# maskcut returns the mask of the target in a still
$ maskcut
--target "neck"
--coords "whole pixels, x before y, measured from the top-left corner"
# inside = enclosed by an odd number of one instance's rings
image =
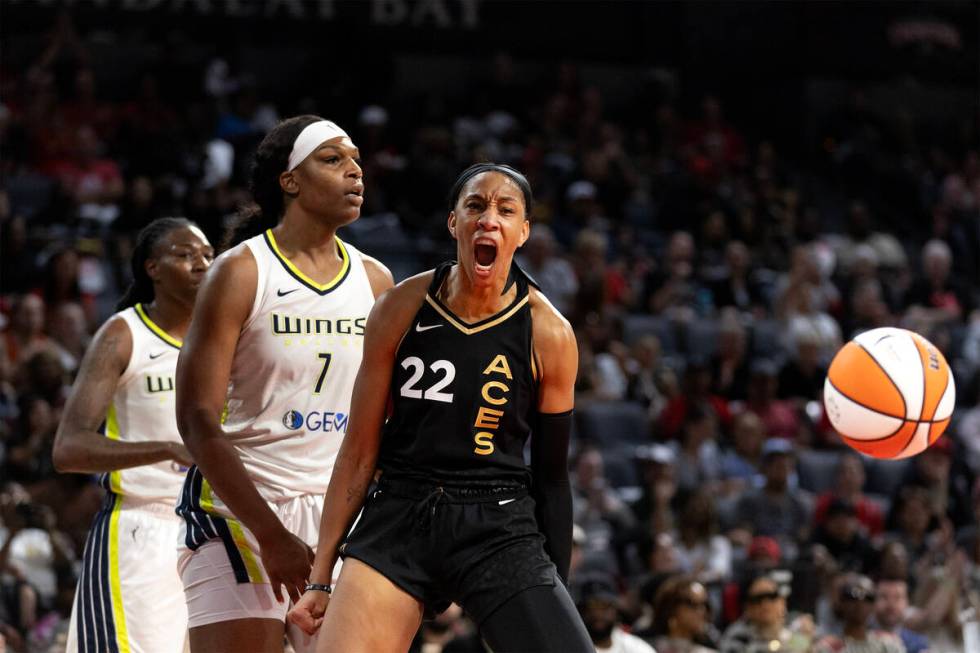
[[[171,336],[182,341],[186,335],[190,322],[192,306],[187,306],[175,297],[169,296],[158,291],[154,300],[150,303],[142,305],[144,310],[152,321]]]
[[[755,626],[758,633],[762,637],[766,639],[778,639],[781,629],[781,623],[769,624],[761,624],[757,623]]]
[[[337,225],[331,224],[325,224],[323,219],[305,213],[296,204],[292,204],[286,212],[281,223],[273,229],[277,244],[284,250],[314,252],[322,250],[325,255],[332,253],[339,261],[340,255],[336,252],[335,241]]]
[[[848,637],[858,640],[866,640],[867,630],[866,624],[862,623],[858,623],[856,624],[846,624],[844,627],[844,634]]]
[[[516,295],[516,285],[504,292],[507,277],[495,279],[492,284],[485,286],[475,286],[457,263],[450,271],[441,293],[443,301],[450,307],[455,314],[468,322],[475,322],[495,314],[504,308],[513,301]]]

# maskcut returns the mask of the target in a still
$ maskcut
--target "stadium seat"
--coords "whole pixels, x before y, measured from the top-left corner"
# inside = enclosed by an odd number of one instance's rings
[[[641,443],[651,440],[646,412],[639,404],[632,402],[614,402],[596,402],[585,405],[576,411],[578,426],[577,437],[595,442],[605,449],[628,443]]]
[[[634,315],[630,314],[623,318],[623,339],[625,344],[630,346],[636,343],[641,337],[651,334],[656,336],[660,342],[663,353],[674,353],[678,351],[678,343],[674,327],[666,317],[658,315]]]
[[[892,497],[898,489],[911,463],[910,459],[898,460],[883,460],[866,457],[864,459],[867,479],[865,485],[865,492],[881,495],[887,497]]]
[[[818,494],[824,492],[832,488],[839,459],[841,453],[834,451],[802,450],[797,452],[797,470],[800,488]]]
[[[719,332],[718,322],[711,320],[694,321],[685,328],[685,346],[688,354],[704,359],[709,359],[717,352]]]
[[[635,487],[640,485],[639,475],[633,452],[634,446],[620,446],[606,448],[602,451],[605,475],[607,480],[611,486],[618,489]]]
[[[750,332],[750,352],[752,357],[762,357],[782,362],[788,356],[783,339],[783,330],[778,321],[767,319],[756,321],[752,326]]]

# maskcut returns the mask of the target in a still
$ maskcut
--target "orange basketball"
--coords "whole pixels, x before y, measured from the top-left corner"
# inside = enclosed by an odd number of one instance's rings
[[[833,358],[824,387],[824,405],[831,423],[846,443],[859,452],[878,458],[895,459],[916,455],[934,443],[949,424],[955,401],[955,385],[948,363],[937,348],[919,334],[899,328],[878,328],[861,334],[845,345]]]

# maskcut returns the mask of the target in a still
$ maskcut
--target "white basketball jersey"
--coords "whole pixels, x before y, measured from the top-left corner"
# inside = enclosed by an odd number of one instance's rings
[[[260,494],[268,501],[278,501],[303,494],[323,494],[326,490],[334,462],[347,427],[354,381],[361,362],[364,328],[375,298],[359,251],[337,238],[337,248],[344,261],[339,274],[326,285],[316,284],[280,253],[271,230],[246,241],[231,251],[247,246],[257,262],[258,282],[252,310],[243,326],[233,360],[223,427]],[[212,499],[214,511],[231,516],[216,495]]]
[[[176,422],[174,381],[181,341],[175,339],[153,322],[139,303],[116,314],[125,321],[132,335],[132,354],[125,370],[121,377],[106,416],[104,434],[111,439],[128,442],[167,441],[181,442]],[[114,493],[144,499],[174,502],[179,494],[186,470],[173,461],[162,462],[114,471],[103,475],[102,485]]]

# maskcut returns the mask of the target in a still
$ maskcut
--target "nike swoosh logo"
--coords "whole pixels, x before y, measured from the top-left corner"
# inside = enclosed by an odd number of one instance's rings
[[[508,499],[499,501],[497,505],[505,505],[512,502],[516,500],[517,499],[511,498],[513,499]]]
[[[285,292],[284,293],[281,289],[277,290],[277,294],[280,298],[281,297],[288,295],[299,290],[300,289],[296,288]]]
[[[160,357],[160,356],[164,355],[165,352],[159,352],[161,353],[151,354],[150,353],[149,357],[151,360],[155,360],[155,359]]]
[[[422,332],[443,326],[442,324],[438,324],[426,326],[422,327],[421,323],[416,323],[416,332]]]

